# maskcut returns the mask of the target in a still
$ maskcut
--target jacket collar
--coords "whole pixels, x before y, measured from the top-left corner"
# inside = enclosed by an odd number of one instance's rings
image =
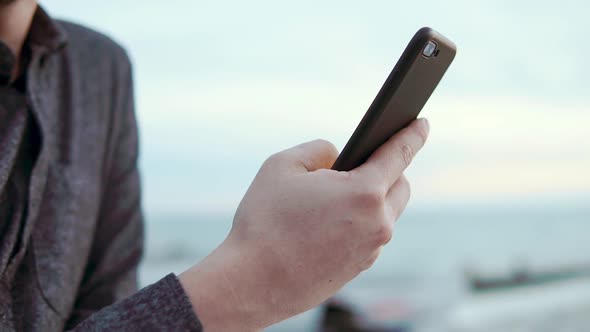
[[[33,18],[29,34],[28,44],[33,48],[39,49],[46,52],[53,52],[65,46],[67,42],[67,35],[62,26],[56,21],[51,18],[43,8],[39,4],[33,17]]]

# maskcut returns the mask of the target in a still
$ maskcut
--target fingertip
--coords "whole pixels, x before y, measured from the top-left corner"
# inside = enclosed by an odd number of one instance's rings
[[[339,153],[334,144],[326,140],[321,139],[317,139],[312,141],[301,144],[296,147],[300,152],[299,160],[305,167],[306,171],[314,171],[318,169],[330,168],[335,161]]]
[[[417,145],[415,146],[416,150],[413,152],[416,152],[422,148],[426,142],[429,135],[429,129],[430,129],[428,120],[425,118],[418,118],[406,128],[410,131],[406,133],[412,135],[417,135],[418,139],[414,141]]]
[[[428,135],[430,129],[430,125],[428,119],[423,117],[424,118],[421,118],[417,119],[417,123],[418,125],[425,134],[426,135]]]

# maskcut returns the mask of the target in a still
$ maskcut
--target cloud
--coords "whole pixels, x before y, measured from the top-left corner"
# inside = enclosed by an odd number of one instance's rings
[[[142,162],[148,211],[174,211],[233,210],[263,160],[272,153],[310,139],[325,138],[343,147],[413,32],[422,25],[431,25],[455,40],[460,49],[456,60],[423,112],[432,122],[432,134],[429,143],[408,172],[413,181],[414,197],[419,204],[447,200],[531,197],[556,192],[577,194],[590,191],[590,143],[587,137],[590,67],[585,65],[590,43],[579,41],[579,31],[587,30],[584,1],[546,2],[465,1],[399,2],[317,1],[305,0],[294,3],[270,1],[233,2],[223,1],[169,1],[165,2],[107,1],[92,3],[68,0],[55,0],[46,5],[53,14],[79,21],[112,35],[129,49],[135,64],[137,99],[143,146]]]
[[[304,85],[300,82],[258,82],[213,85],[192,91],[174,90],[160,98],[156,93],[144,98],[146,112],[155,111],[143,121],[146,181],[156,183],[160,177],[175,181],[166,181],[167,185],[180,182],[189,183],[195,188],[192,196],[211,200],[214,206],[234,207],[263,160],[272,153],[310,139],[325,138],[342,147],[360,119],[370,99],[360,95],[370,95],[371,88],[346,90],[329,85],[322,87],[322,83]],[[590,143],[584,123],[590,123],[590,116],[584,104],[542,103],[525,98],[479,97],[451,98],[435,94],[422,113],[430,118],[432,129],[428,144],[408,172],[413,184],[416,199],[425,204],[439,200],[474,198],[484,199],[504,197],[508,199],[552,193],[586,193],[590,191],[590,166]],[[160,167],[153,166],[159,160],[166,160],[181,167],[175,170],[172,178]],[[207,198],[210,188],[217,188],[219,195]],[[230,198],[223,205],[224,193]]]

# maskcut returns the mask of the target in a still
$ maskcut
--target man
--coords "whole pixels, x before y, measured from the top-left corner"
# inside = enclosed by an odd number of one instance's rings
[[[375,262],[381,248],[391,238],[392,224],[404,208],[409,197],[409,186],[402,173],[426,139],[428,128],[426,120],[416,121],[381,147],[364,165],[350,172],[338,172],[329,170],[337,155],[336,148],[324,141],[313,141],[273,155],[263,165],[237,210],[232,230],[225,241],[204,260],[178,276],[172,274],[137,292],[136,273],[142,250],[142,222],[137,164],[138,148],[130,65],[125,52],[107,37],[74,24],[53,20],[32,0],[0,0],[0,330],[77,330],[256,331],[318,305]]]

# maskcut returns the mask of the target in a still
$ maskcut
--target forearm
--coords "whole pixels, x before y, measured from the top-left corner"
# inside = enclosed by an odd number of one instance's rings
[[[228,332],[238,331],[243,332],[258,331],[264,324],[262,314],[268,314],[262,309],[257,306],[263,294],[252,289],[248,281],[248,277],[241,265],[246,263],[230,250],[218,248],[200,263],[194,266],[180,275],[179,279],[205,331],[210,332],[215,332],[219,331]],[[245,294],[246,290],[254,292],[251,294]],[[240,276],[237,281],[235,276]]]

